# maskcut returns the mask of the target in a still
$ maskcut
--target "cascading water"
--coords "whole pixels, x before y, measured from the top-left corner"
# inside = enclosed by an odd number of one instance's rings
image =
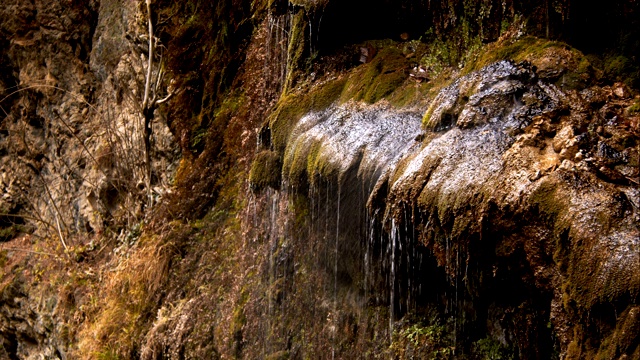
[[[334,259],[334,298],[337,297],[337,292],[338,270],[338,247],[340,236],[340,197],[341,193],[340,189],[340,185],[338,185],[337,199],[336,214],[336,225],[335,242],[334,255],[333,253]]]
[[[263,65],[264,69],[264,74],[268,74],[269,78],[264,80],[267,82],[265,88],[274,91],[278,94],[282,92],[288,70],[289,56],[288,50],[292,19],[294,15],[290,10],[282,14],[277,14],[269,6],[267,17],[268,30],[266,37],[266,43],[265,56]]]
[[[389,287],[390,291],[389,312],[389,334],[393,334],[395,315],[396,293],[396,253],[399,240],[398,237],[398,229],[396,228],[395,219],[391,219],[391,225],[389,247],[390,266]]]
[[[310,340],[316,348],[323,348],[334,358],[340,358],[345,345],[341,336],[350,331],[364,337],[388,340],[392,345],[406,333],[406,315],[420,314],[432,331],[447,327],[446,350],[453,357],[469,345],[469,334],[476,332],[506,339],[501,319],[495,319],[494,303],[470,308],[480,292],[492,288],[479,282],[497,282],[476,262],[471,262],[470,247],[474,245],[475,257],[496,255],[476,243],[481,240],[490,249],[495,245],[481,234],[486,230],[484,220],[491,208],[472,208],[479,203],[497,201],[515,201],[532,181],[526,173],[516,176],[501,189],[483,189],[497,180],[509,159],[505,154],[535,117],[554,110],[564,100],[555,87],[539,83],[527,67],[507,62],[500,62],[462,78],[440,92],[431,105],[423,127],[420,113],[398,111],[381,102],[373,105],[350,102],[332,105],[323,110],[311,111],[299,119],[288,135],[282,161],[283,187],[292,195],[299,191],[310,203],[310,218],[304,239],[298,238],[313,253],[312,264],[325,274],[316,280],[319,296],[311,306],[313,318],[322,322],[322,335]],[[501,325],[487,330],[484,323],[490,320]],[[385,325],[386,330],[371,324],[372,319]],[[501,197],[496,200],[483,197],[494,193]],[[356,319],[348,319],[349,312],[358,314]]]

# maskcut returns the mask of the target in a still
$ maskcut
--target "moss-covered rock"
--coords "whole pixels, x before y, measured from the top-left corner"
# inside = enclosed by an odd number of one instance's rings
[[[302,116],[310,111],[325,109],[338,100],[343,90],[345,83],[345,79],[335,79],[309,89],[307,93],[298,93],[283,95],[280,99],[276,108],[268,119],[269,126],[271,130],[271,143],[274,150],[283,153],[287,143],[290,133]]]
[[[265,150],[258,153],[253,161],[249,175],[250,186],[253,190],[258,192],[267,187],[270,187],[274,189],[280,189],[282,166],[282,162],[278,153],[274,151]]]
[[[291,132],[301,117],[308,112],[323,110],[336,102],[344,103],[351,100],[373,103],[377,102],[384,98],[391,98],[395,96],[398,102],[408,102],[411,97],[415,98],[416,87],[404,86],[408,77],[409,62],[400,50],[393,46],[389,46],[380,50],[371,62],[362,65],[350,72],[307,89],[283,94],[268,121],[271,129],[271,142],[275,151],[283,152]],[[402,93],[395,94],[396,89],[403,89]]]
[[[345,102],[351,99],[356,100],[362,100],[368,103],[374,103],[389,95],[404,83],[408,76],[409,62],[400,50],[394,47],[386,47],[378,51],[378,52],[372,60],[354,71],[349,77],[345,86],[345,89],[341,96],[341,102]]]
[[[294,84],[297,77],[302,70],[302,66],[304,62],[304,57],[307,47],[307,41],[305,33],[309,25],[306,20],[306,15],[304,10],[299,10],[293,17],[292,23],[289,32],[289,41],[287,49],[287,72],[282,92],[285,94],[289,92]]]
[[[593,83],[595,71],[587,57],[578,50],[562,42],[527,36],[514,40],[508,39],[487,45],[485,49],[480,50],[465,67],[464,72],[475,71],[493,62],[503,60],[511,60],[517,62],[528,61],[533,65],[539,78],[548,82],[555,83],[561,87],[569,89],[581,89]]]

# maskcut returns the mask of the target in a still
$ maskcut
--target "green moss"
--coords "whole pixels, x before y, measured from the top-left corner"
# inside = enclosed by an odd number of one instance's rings
[[[291,131],[297,122],[310,108],[310,100],[308,97],[301,95],[285,95],[281,97],[276,109],[271,115],[269,119],[269,126],[271,130],[271,142],[274,149],[280,153],[283,153]]]
[[[562,271],[569,271],[570,261],[569,257],[571,252],[570,235],[569,231],[570,225],[561,216],[567,212],[567,205],[563,200],[563,196],[558,193],[558,186],[556,182],[552,181],[544,181],[532,194],[530,200],[531,204],[536,207],[539,215],[546,222],[554,229],[555,247],[553,258]]]
[[[435,320],[434,323],[429,325],[419,322],[408,324],[404,328],[394,332],[389,350],[394,355],[393,358],[398,358],[403,359],[407,358],[434,359],[448,359],[453,355],[452,350],[452,345],[448,338],[447,333],[453,330]]]
[[[609,54],[604,57],[602,63],[603,76],[608,80],[612,82],[623,82],[630,87],[635,88],[640,87],[640,65],[628,57],[620,54]]]
[[[578,60],[578,64],[574,68],[570,69],[556,81],[556,85],[566,90],[578,90],[583,89],[589,85],[593,80],[593,68],[587,58],[582,56]]]
[[[0,268],[3,268],[6,264],[8,260],[8,256],[7,258],[8,252],[5,250],[0,250]],[[2,274],[2,272],[0,272],[0,277]]]
[[[382,74],[375,79],[367,91],[364,95],[363,100],[369,103],[374,103],[390,94],[401,85],[403,84],[407,76],[403,71],[397,71],[387,74]]]
[[[567,359],[571,359],[571,360],[575,359],[579,359],[581,358],[582,350],[580,345],[580,341],[574,340],[569,343],[569,344],[567,348]]]
[[[627,114],[630,115],[636,115],[640,114],[640,100],[636,100],[631,106],[626,109]]]
[[[605,58],[603,69],[606,77],[617,81],[621,80],[621,77],[625,72],[631,65],[631,60],[624,56],[620,55],[613,55]]]
[[[327,173],[323,170],[327,170],[327,166],[322,163],[320,155],[321,147],[321,143],[318,141],[313,144],[309,149],[308,154],[306,158],[306,170],[309,174],[313,174],[314,172],[323,173]]]
[[[300,146],[296,148],[292,156],[286,156],[283,167],[283,173],[287,174],[287,179],[290,185],[297,187],[301,187],[308,184],[308,169],[307,171],[309,155],[312,150],[319,149],[320,145],[317,141],[311,146]]]
[[[406,93],[397,95],[398,103],[402,103],[415,96],[416,88],[403,87],[408,76],[407,71],[409,64],[402,51],[392,46],[388,46],[379,51],[371,62],[360,66],[347,75],[313,87],[306,92],[292,93],[289,86],[288,91],[282,95],[274,111],[269,118],[269,126],[271,130],[271,138],[274,150],[283,154],[291,131],[302,116],[310,111],[326,109],[338,100],[342,103],[352,100],[374,103],[384,98],[392,98],[396,89],[403,88]],[[292,45],[298,42],[292,42],[289,50],[295,52],[294,57],[302,56],[303,50]]]
[[[252,164],[249,176],[250,185],[253,191],[260,191],[266,187],[270,187],[275,189],[279,189],[281,180],[282,164],[279,154],[273,151],[266,150],[257,154]]]
[[[233,311],[232,324],[232,329],[231,327],[232,335],[232,341],[236,342],[235,345],[236,348],[241,346],[242,338],[242,332],[243,328],[247,321],[245,313],[244,308],[248,300],[248,293],[245,291],[243,291],[240,296],[239,300]]]
[[[389,95],[386,97],[393,106],[400,108],[407,107],[421,103],[426,103],[431,98],[430,94],[434,84],[430,81],[426,82],[418,82],[406,81]]]
[[[468,73],[479,70],[488,65],[497,61],[506,60],[523,61],[527,53],[539,48],[541,44],[548,41],[529,36],[526,36],[512,43],[505,44],[501,43],[495,43],[488,46],[478,55],[473,60],[468,62],[463,72]]]
[[[292,155],[286,158],[283,168],[283,172],[288,175],[289,184],[298,188],[305,188],[315,183],[317,177],[329,178],[337,175],[338,170],[336,166],[326,161],[321,155],[322,145],[320,141],[316,141],[307,146],[301,146],[297,147]]]
[[[472,347],[472,350],[475,356],[474,359],[489,360],[509,360],[514,359],[517,357],[513,354],[513,350],[503,345],[498,341],[489,337],[488,337],[475,342]]]
[[[283,90],[284,94],[288,93],[291,89],[302,65],[303,57],[306,48],[305,35],[305,30],[308,25],[305,19],[305,10],[299,10],[297,14],[293,18],[293,19],[290,31],[288,47],[287,51],[288,53],[287,72]]]
[[[289,204],[290,210],[295,216],[295,228],[301,229],[306,227],[308,224],[310,209],[309,207],[310,203],[309,198],[299,193],[292,194],[292,199]]]
[[[300,118],[305,114],[313,110],[319,110],[327,108],[339,98],[345,85],[345,79],[338,79],[313,87],[308,93],[288,94],[281,97],[276,108],[268,120],[271,131],[271,138],[274,150],[283,153],[287,143],[289,135]]]
[[[341,97],[341,102],[345,102],[349,100],[362,100],[369,103],[374,103],[386,97],[403,84],[408,77],[407,72],[409,65],[408,61],[401,51],[394,47],[387,47],[380,50],[370,63],[364,64],[353,72],[348,79]]]
[[[346,83],[346,79],[338,79],[329,82],[320,86],[314,91],[310,93],[310,110],[320,110],[324,109],[328,107],[332,104],[340,97],[342,93]]]
[[[274,151],[284,154],[290,134],[302,116],[311,111],[324,110],[337,101],[346,102],[350,100],[362,101],[373,103],[385,98],[400,106],[415,102],[428,87],[421,84],[406,82],[409,63],[402,51],[394,46],[388,45],[381,49],[371,62],[360,66],[347,75],[311,88],[308,92],[291,93],[285,94],[281,97],[275,110],[269,118],[269,127],[271,131],[271,143]],[[327,177],[334,176],[336,172],[335,167],[320,156],[321,144],[315,143],[308,146],[302,146],[295,149],[295,153],[289,155],[284,159],[283,170],[292,186],[303,186],[313,182],[318,176]]]
[[[432,103],[427,110],[423,116],[422,120],[422,124],[424,128],[430,129],[434,128],[434,124],[430,120],[433,114],[433,112],[435,108],[435,104],[433,103]]]
[[[567,205],[562,201],[560,196],[557,193],[557,184],[553,181],[545,181],[532,193],[530,201],[537,207],[540,214],[548,221],[555,221],[560,214],[564,213],[567,209]]]

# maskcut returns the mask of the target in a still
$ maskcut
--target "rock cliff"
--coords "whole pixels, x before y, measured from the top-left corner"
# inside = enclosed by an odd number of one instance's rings
[[[619,0],[595,6],[566,1],[333,1],[157,0],[149,3],[117,0],[6,0],[0,7],[0,242],[0,357],[11,359],[300,359],[304,358],[483,359],[640,359],[640,194],[639,190],[640,44],[637,1]],[[143,110],[146,83],[160,101]]]

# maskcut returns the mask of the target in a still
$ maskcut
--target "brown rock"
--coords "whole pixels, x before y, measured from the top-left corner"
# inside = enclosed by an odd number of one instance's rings
[[[624,99],[630,98],[631,97],[631,93],[627,86],[623,83],[618,82],[613,85],[613,94],[619,98]]]

